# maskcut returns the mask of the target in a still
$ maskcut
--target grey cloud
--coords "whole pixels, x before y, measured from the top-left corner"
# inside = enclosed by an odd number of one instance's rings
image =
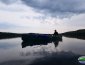
[[[85,13],[85,0],[22,0],[23,3],[29,6],[34,8],[35,10],[39,11],[48,15],[55,16],[59,17],[58,16],[60,17],[71,16],[75,14],[78,14]]]
[[[11,4],[19,1],[25,4],[26,5],[31,7],[35,9],[33,10],[43,13],[48,16],[51,15],[49,16],[60,17],[68,17],[76,14],[80,14],[85,13],[85,0],[0,0],[0,2],[2,2],[6,4]]]
[[[18,0],[0,0],[0,2],[7,4],[11,4],[17,1]]]

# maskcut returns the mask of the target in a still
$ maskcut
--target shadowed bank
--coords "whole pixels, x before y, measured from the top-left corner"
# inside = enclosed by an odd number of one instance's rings
[[[79,29],[81,30],[71,31],[63,33],[62,34],[62,35],[67,37],[80,39],[85,40],[85,29]]]

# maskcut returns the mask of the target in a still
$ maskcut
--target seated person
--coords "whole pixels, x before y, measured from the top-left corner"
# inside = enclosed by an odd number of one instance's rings
[[[55,29],[53,36],[59,35],[58,34],[58,33]]]

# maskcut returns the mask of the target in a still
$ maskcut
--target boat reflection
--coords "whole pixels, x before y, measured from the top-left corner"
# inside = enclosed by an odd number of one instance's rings
[[[55,40],[51,41],[53,40],[49,40],[45,41],[47,40],[43,41],[37,41],[31,40],[27,41],[23,41],[21,45],[22,45],[22,48],[24,48],[28,46],[41,45],[47,45],[49,43],[54,43],[55,47],[57,47],[60,41],[62,41],[62,39],[60,40]]]

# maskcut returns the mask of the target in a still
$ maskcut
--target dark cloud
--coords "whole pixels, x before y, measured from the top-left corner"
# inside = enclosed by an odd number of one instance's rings
[[[26,5],[31,7],[35,9],[35,11],[41,12],[47,15],[50,15],[56,17],[64,17],[68,16],[66,17],[71,16],[75,14],[78,14],[85,13],[85,0],[0,0],[0,2],[2,2],[6,4],[10,4],[20,1]]]
[[[23,3],[34,8],[35,9],[48,15],[55,16],[63,17],[66,16],[70,16],[76,14],[78,14],[85,13],[85,0],[22,0]]]

